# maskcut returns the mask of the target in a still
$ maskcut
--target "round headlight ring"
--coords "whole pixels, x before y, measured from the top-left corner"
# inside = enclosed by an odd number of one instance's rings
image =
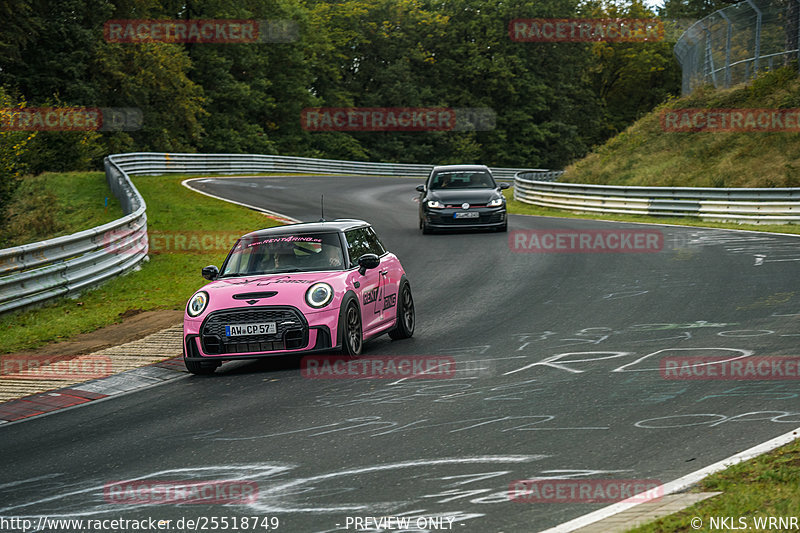
[[[208,305],[209,299],[208,293],[204,291],[199,291],[190,299],[187,305],[187,314],[192,317],[198,316],[204,312]]]
[[[315,308],[321,308],[327,305],[332,301],[334,293],[333,288],[328,284],[323,282],[319,282],[314,284],[307,290],[305,299],[309,306]]]

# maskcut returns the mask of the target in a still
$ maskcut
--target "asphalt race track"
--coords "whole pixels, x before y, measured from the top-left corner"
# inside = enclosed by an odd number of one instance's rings
[[[537,478],[673,480],[800,426],[799,381],[664,380],[658,362],[664,356],[797,356],[800,337],[800,242],[796,237],[705,229],[608,223],[583,220],[511,216],[508,234],[488,232],[422,235],[417,226],[416,179],[356,177],[202,179],[192,183],[197,189],[306,220],[319,219],[319,194],[325,194],[325,218],[363,218],[374,224],[385,245],[401,259],[411,281],[417,312],[417,328],[413,339],[393,342],[384,336],[365,345],[365,355],[450,355],[465,369],[450,380],[314,380],[301,378],[298,359],[227,363],[212,378],[193,376],[141,392],[0,428],[0,515],[98,518],[279,517],[281,532],[347,531],[347,518],[394,516],[454,519],[452,530],[462,532],[538,532],[608,504],[579,502],[537,503],[508,501],[509,484],[516,480]],[[142,479],[156,480],[245,480],[258,483],[258,500],[246,505],[120,505],[106,502],[102,489],[108,481]],[[663,233],[663,248],[658,253],[517,253],[508,244],[514,230],[654,230]]]

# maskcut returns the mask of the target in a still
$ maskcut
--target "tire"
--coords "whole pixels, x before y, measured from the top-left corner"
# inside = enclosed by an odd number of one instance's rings
[[[184,363],[188,371],[193,374],[198,375],[209,375],[214,374],[215,370],[220,366],[220,362],[205,362],[191,361],[184,358]]]
[[[406,339],[412,337],[415,327],[415,309],[409,283],[407,281],[401,284],[401,288],[398,292],[397,315],[397,322],[396,327],[389,331],[389,337],[394,340]]]
[[[429,226],[424,220],[425,219],[420,219],[420,230],[421,228],[423,234],[431,234],[432,230]]]
[[[355,300],[350,300],[345,309],[340,319],[340,328],[342,343],[341,351],[343,355],[355,358],[361,355],[363,347],[363,335],[362,324],[359,307]]]
[[[496,231],[500,232],[507,232],[508,228],[507,222],[506,224],[505,224]]]

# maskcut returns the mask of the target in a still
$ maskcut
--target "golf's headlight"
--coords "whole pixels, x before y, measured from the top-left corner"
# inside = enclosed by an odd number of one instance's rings
[[[489,207],[498,207],[503,205],[505,201],[504,198],[497,198],[492,200],[486,205]]]
[[[209,301],[209,297],[207,292],[203,291],[198,291],[189,301],[187,307],[187,312],[189,316],[194,317],[198,316],[205,310],[207,306]]]
[[[429,200],[426,205],[430,208],[444,208],[444,205],[440,202],[436,200]]]
[[[320,282],[313,285],[307,290],[305,298],[309,306],[316,308],[320,308],[329,304],[332,300],[334,292],[331,286],[326,283]]]

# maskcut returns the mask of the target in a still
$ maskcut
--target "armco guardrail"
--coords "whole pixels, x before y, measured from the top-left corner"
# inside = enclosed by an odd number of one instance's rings
[[[69,235],[26,245],[0,250],[0,313],[44,301],[51,298],[76,292],[128,271],[135,267],[147,256],[148,244],[146,225],[146,204],[126,174],[106,157],[105,164],[107,181],[113,193],[118,199],[126,216],[104,225]]]
[[[769,223],[773,224],[800,223],[800,188],[720,188],[611,186],[568,183],[554,183],[535,178],[543,177],[550,178],[554,173],[523,171],[515,176],[514,196],[516,200],[535,205],[579,212],[632,214],[662,216],[697,217],[704,220],[731,221],[742,223]]]
[[[434,165],[422,165],[391,163],[359,162],[272,155],[234,154],[144,153],[117,154],[109,157],[128,174],[201,173],[222,173],[239,174],[272,172],[361,175],[411,177],[427,177]],[[501,179],[512,179],[520,169],[504,168],[491,168],[494,176]]]
[[[128,153],[108,156],[105,160],[106,177],[112,191],[119,201],[126,216],[110,223],[70,235],[12,248],[0,250],[0,313],[42,302],[51,298],[77,292],[135,268],[146,258],[148,250],[145,202],[131,181],[128,175],[143,174],[185,173],[193,174],[220,173],[236,174],[270,172],[368,175],[387,176],[427,176],[433,165],[420,165],[345,161],[284,156],[239,154]],[[492,171],[499,178],[512,178],[518,169],[496,168]]]

